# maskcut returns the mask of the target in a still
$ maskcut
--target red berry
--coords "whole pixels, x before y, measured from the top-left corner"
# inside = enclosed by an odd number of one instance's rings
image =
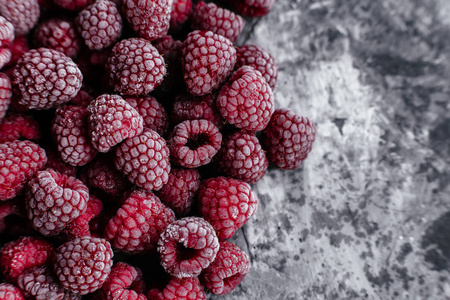
[[[159,38],[166,34],[169,28],[172,4],[172,0],[123,0],[123,11],[126,18],[135,32],[142,38],[151,41]]]
[[[10,49],[8,48],[0,48],[0,69],[2,69],[11,62],[12,58],[12,53]]]
[[[174,128],[168,141],[168,145],[170,150],[172,160],[179,165],[186,168],[195,168],[209,163],[220,148],[222,140],[222,136],[217,127],[212,122],[202,119],[200,120],[187,120],[180,123]]]
[[[70,10],[80,10],[84,8],[95,1],[96,0],[53,0],[56,5],[62,8]]]
[[[89,113],[88,118],[90,136],[92,145],[100,152],[106,152],[127,138],[133,137],[142,133],[143,127],[143,119],[135,109],[121,97],[117,95],[113,95],[103,94],[90,103],[87,109]]]
[[[211,31],[206,31],[196,30],[189,33],[182,46],[183,70],[184,78],[189,92],[195,96],[199,96],[207,94],[211,92],[222,84],[231,73],[236,60],[236,51],[231,41],[223,36],[216,34]]]
[[[12,95],[12,89],[11,82],[9,78],[6,74],[2,73],[0,73],[0,120],[2,120],[6,114],[7,109],[8,110]]]
[[[64,162],[74,166],[80,166],[84,165],[93,159],[97,153],[96,150],[90,142],[90,138],[88,128],[88,111],[85,107],[69,105],[61,105],[56,109],[55,116],[51,127],[51,131],[55,141],[59,155]]]
[[[150,129],[145,129],[142,134],[125,140],[116,150],[116,157],[114,162],[117,169],[125,175],[126,175],[129,181],[134,184],[149,191],[154,190],[159,190],[168,180],[168,175],[170,171],[169,150],[164,139],[154,131]]]
[[[200,215],[210,222],[216,231],[219,239],[227,239],[232,237],[236,231],[244,225],[252,215],[254,215],[257,209],[258,200],[256,195],[248,184],[237,179],[222,177],[208,179],[203,181],[198,191],[198,203]]]
[[[228,241],[220,242],[220,247],[215,260],[209,267],[205,269],[201,276],[202,281],[207,289],[214,293],[214,294],[223,295],[229,294],[243,279],[249,271],[250,266],[250,262],[247,254],[238,247]]]
[[[17,63],[13,71],[13,83],[20,93],[20,97],[18,103],[28,109],[49,109],[69,101],[77,94],[81,87],[83,77],[80,70],[74,62],[69,57],[58,51],[52,49],[42,48],[30,50],[23,55]]]
[[[89,198],[88,188],[79,180],[74,177],[64,175],[53,170],[52,169],[39,171],[27,184],[26,193],[26,206],[28,218],[32,221],[32,226],[44,236],[53,236],[59,234],[65,227],[68,224],[74,220],[86,210],[86,204]]]
[[[102,210],[103,206],[102,202],[94,196],[90,195],[87,203],[87,207],[85,212],[81,214],[75,219],[66,226],[64,230],[64,234],[68,240],[73,239],[78,237],[89,236],[93,236],[90,230],[90,226],[89,222],[100,214]]]
[[[132,107],[136,109],[143,118],[145,128],[149,128],[157,132],[160,136],[165,136],[167,132],[169,124],[167,115],[165,110],[163,106],[158,102],[156,98],[148,95],[144,96],[128,96],[124,98]]]
[[[161,263],[165,270],[171,275],[180,278],[197,276],[213,262],[219,249],[219,242],[214,229],[207,221],[199,217],[185,217],[174,222],[166,227],[166,228],[161,234],[158,244],[158,252],[160,253]]]
[[[181,29],[183,24],[188,21],[189,18],[192,12],[193,4],[192,0],[173,0],[172,3],[172,7],[170,19],[170,30],[172,31],[176,31]]]
[[[243,29],[246,21],[240,16],[227,9],[221,7],[213,3],[206,3],[203,1],[199,1],[195,6],[192,16],[192,23],[191,27],[194,29],[205,30],[209,30],[217,34],[224,36],[234,43],[236,41]]]
[[[140,38],[130,38],[122,40],[115,45],[109,58],[107,64],[107,71],[111,86],[118,92],[124,95],[144,95],[154,90],[163,80],[166,73],[166,69],[164,59],[153,45],[147,40]]]
[[[113,253],[110,243],[103,239],[85,236],[67,242],[58,247],[53,262],[53,266],[56,274],[60,282],[64,288],[78,294],[85,295],[99,289],[109,276],[113,262]]]
[[[147,295],[149,300],[206,300],[206,294],[203,287],[199,281],[198,277],[192,277],[182,278],[172,277],[165,287],[160,291],[153,289],[149,290]]]
[[[17,282],[17,278],[27,269],[37,266],[42,266],[50,262],[53,257],[53,246],[48,242],[41,238],[36,237],[22,236],[16,240],[9,242],[2,247],[0,251],[0,270],[3,276],[6,281],[14,284]]]
[[[15,37],[14,30],[14,25],[2,16],[0,16],[0,47],[2,47],[9,44],[13,41]]]
[[[38,0],[9,0],[5,1],[0,1],[0,15],[2,16],[10,22],[11,22],[14,27],[15,33],[16,36],[25,35],[33,28],[38,21],[40,14],[40,9],[39,5]]]
[[[276,0],[225,0],[234,10],[243,15],[249,17],[262,17],[270,12],[275,1]]]
[[[86,45],[92,50],[100,50],[109,47],[119,39],[122,31],[122,19],[119,10],[114,2],[107,0],[99,0],[91,5],[83,9],[78,15],[75,20],[78,31],[83,38]]]
[[[9,111],[3,119],[0,124],[0,143],[22,139],[37,141],[41,138],[41,131],[38,122],[30,115],[22,113],[14,113]]]
[[[202,96],[196,97],[186,93],[185,95],[184,93],[175,97],[175,100],[172,106],[170,117],[173,124],[177,124],[182,122],[186,120],[195,120],[204,119],[209,121],[219,128],[221,128],[223,120],[215,105],[215,94],[209,94]]]
[[[24,296],[20,289],[14,285],[13,284],[5,283],[0,283],[0,299],[9,300],[25,300]]]
[[[34,176],[37,172],[45,166],[47,159],[45,151],[38,145],[30,141],[17,141],[7,142],[0,144],[0,200],[12,199],[21,192],[28,180]]]
[[[146,252],[155,249],[161,232],[171,223],[175,220],[174,212],[161,203],[160,199],[151,192],[143,190],[136,190],[127,198],[122,206],[117,212],[115,216],[109,221],[104,233],[105,238],[112,244],[113,248],[123,252],[133,254]]]
[[[312,121],[305,117],[297,115],[292,110],[285,108],[275,110],[268,126],[262,133],[262,146],[266,149],[268,159],[281,169],[294,169],[300,167],[301,163],[306,159],[312,148],[315,139],[316,131],[316,126]]]
[[[224,119],[238,128],[244,129],[253,132],[263,130],[269,122],[274,110],[274,98],[272,90],[260,72],[249,66],[243,66],[233,73],[230,79],[221,89],[216,101],[217,106],[221,114]]]

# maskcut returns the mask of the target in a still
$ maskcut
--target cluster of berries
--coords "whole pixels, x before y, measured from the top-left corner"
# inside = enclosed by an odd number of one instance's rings
[[[297,169],[311,150],[317,132],[314,123],[286,108],[275,109],[273,90],[277,82],[278,69],[274,58],[267,50],[255,45],[234,45],[244,27],[246,18],[265,16],[270,10],[275,0],[223,0],[218,3],[186,0],[0,0],[0,159],[0,231],[4,244],[0,250],[0,299],[80,299],[84,295],[90,299],[159,299],[206,299],[206,291],[221,295],[230,293],[250,270],[249,255],[228,240],[257,212],[258,199],[251,187],[264,176],[270,163],[281,169]]]

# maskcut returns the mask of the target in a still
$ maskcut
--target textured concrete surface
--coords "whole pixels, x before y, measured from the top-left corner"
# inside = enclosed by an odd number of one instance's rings
[[[240,42],[261,45],[275,55],[280,68],[279,82],[274,92],[277,107],[289,107],[298,114],[308,116],[317,123],[318,133],[314,149],[302,168],[292,171],[270,170],[265,178],[254,186],[260,198],[259,210],[234,240],[249,253],[252,261],[251,271],[237,290],[225,297],[211,297],[218,299],[450,299],[450,2],[446,0],[296,0],[277,0],[273,11],[264,18],[250,22]]]

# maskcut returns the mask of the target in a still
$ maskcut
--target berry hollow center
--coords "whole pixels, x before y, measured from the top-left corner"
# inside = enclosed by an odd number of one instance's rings
[[[177,247],[176,251],[178,260],[180,261],[184,261],[189,260],[196,257],[197,256],[197,252],[198,250],[190,248],[185,247],[183,244],[179,243],[178,242],[176,247]]]
[[[187,140],[186,145],[189,149],[194,150],[203,146],[209,144],[209,135],[204,133],[199,133],[201,134],[194,135],[190,135],[188,139]]]

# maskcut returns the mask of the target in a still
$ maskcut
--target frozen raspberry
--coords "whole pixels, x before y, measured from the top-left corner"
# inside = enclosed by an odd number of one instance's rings
[[[17,282],[18,287],[22,290],[27,297],[38,300],[57,299],[69,299],[73,300],[77,299],[81,299],[81,296],[64,289],[58,282],[48,264],[43,266],[38,266],[25,270],[18,278]]]
[[[69,57],[58,51],[52,49],[42,48],[33,49],[25,53],[18,61],[13,71],[13,83],[18,89],[21,96],[18,103],[29,109],[49,109],[69,101],[77,94],[81,87],[83,77],[80,70],[74,62]]]
[[[11,82],[9,78],[6,74],[2,73],[0,73],[0,120],[2,120],[5,116],[10,104],[12,95],[12,89]]]
[[[145,128],[149,128],[157,132],[159,135],[164,136],[167,134],[168,126],[169,126],[168,119],[166,112],[163,106],[152,96],[147,95],[145,96],[128,96],[124,98],[132,107],[136,109],[139,114],[143,117],[144,125]]]
[[[266,80],[270,87],[273,89],[275,88],[278,76],[278,66],[273,56],[265,49],[259,46],[253,45],[244,45],[237,48],[237,54],[236,69],[237,69],[245,65],[250,66],[259,71],[263,76]]]
[[[173,0],[172,5],[172,7],[170,19],[170,30],[172,31],[176,31],[181,29],[183,24],[188,20],[192,12],[193,4],[192,0]]]
[[[227,9],[221,7],[213,3],[206,3],[203,1],[199,1],[195,6],[192,16],[192,23],[191,27],[194,29],[205,30],[209,30],[217,34],[224,36],[234,43],[237,39],[244,28],[245,22],[243,18]]]
[[[52,245],[48,242],[41,238],[27,236],[23,236],[4,245],[0,251],[0,270],[5,281],[15,284],[17,282],[17,278],[27,269],[37,266],[41,266],[52,261],[54,249]]]
[[[189,33],[182,46],[182,61],[184,78],[188,89],[190,93],[196,96],[204,95],[209,93],[220,86],[232,72],[236,59],[236,51],[231,41],[223,36],[216,34],[211,31],[206,31],[196,30]]]
[[[58,247],[53,262],[53,266],[56,273],[57,277],[64,288],[78,294],[84,295],[93,292],[101,287],[111,272],[113,252],[110,243],[103,239],[85,236],[67,242]]]
[[[84,106],[82,107],[87,107],[92,100],[94,100],[94,98],[91,94],[91,93],[82,89],[81,89],[69,103],[69,104],[73,105]]]
[[[231,124],[239,128],[253,132],[263,130],[269,122],[274,110],[274,98],[272,90],[260,72],[249,66],[243,66],[233,73],[229,81],[222,87],[216,100],[217,107],[223,118]]]
[[[70,105],[61,105],[56,109],[55,116],[52,123],[51,130],[53,136],[56,144],[58,152],[62,160],[67,163],[74,166],[80,166],[84,165],[93,159],[97,153],[96,150],[90,142],[90,139],[88,127],[88,111],[85,107]]]
[[[108,60],[107,65],[107,70],[111,86],[117,91],[124,95],[144,95],[154,90],[163,80],[166,73],[166,69],[164,60],[155,47],[147,40],[140,38],[130,38],[119,41],[113,48],[111,55]]]
[[[55,148],[51,147],[50,147],[45,148],[45,149],[47,156],[47,162],[45,166],[45,169],[51,169],[55,170],[55,171],[68,176],[76,176],[76,167],[69,164],[63,161],[59,155],[57,150]]]
[[[222,118],[217,109],[215,103],[215,95],[209,94],[202,96],[195,97],[190,94],[181,94],[176,96],[173,104],[170,116],[171,121],[174,125],[182,122],[186,120],[195,120],[204,119],[209,121],[219,128],[223,127],[222,126]]]
[[[161,203],[160,199],[151,192],[143,190],[136,190],[127,198],[122,206],[117,212],[115,216],[110,220],[105,230],[104,236],[112,245],[114,249],[127,253],[133,254],[147,252],[156,248],[160,233],[171,223],[175,220],[174,212]]]
[[[172,0],[123,0],[123,11],[126,18],[135,32],[142,38],[151,41],[161,37],[167,33],[169,29],[172,5]]]
[[[56,5],[62,8],[75,11],[80,10],[86,7],[90,4],[94,2],[96,0],[53,0]]]
[[[6,66],[11,62],[12,57],[12,53],[10,49],[8,48],[0,48],[0,69],[4,69],[2,68]]]
[[[121,34],[122,30],[122,18],[116,5],[114,2],[107,0],[99,0],[91,5],[83,9],[78,15],[75,20],[79,32],[89,49],[94,50],[100,50],[108,47],[117,41]]]
[[[168,145],[170,150],[172,160],[179,165],[186,168],[195,168],[209,163],[221,147],[222,136],[217,127],[212,122],[202,119],[200,120],[187,120],[180,123],[174,128],[168,141]]]
[[[90,136],[92,145],[100,152],[106,152],[127,138],[133,137],[142,133],[143,127],[143,119],[135,109],[121,97],[117,95],[113,95],[103,94],[90,103],[87,109],[89,113],[88,118]]]
[[[23,294],[19,288],[12,284],[6,283],[0,283],[0,299],[9,300],[25,300]]]
[[[258,200],[256,195],[248,183],[235,179],[222,177],[208,179],[203,181],[198,191],[198,203],[200,215],[210,222],[216,231],[218,238],[223,239],[231,238],[237,230],[243,226],[252,215],[254,215],[257,209]]]
[[[168,182],[158,191],[156,193],[164,204],[165,204],[174,211],[177,216],[186,216],[190,211],[197,191],[200,185],[200,173],[195,169],[172,168],[169,177]]]
[[[0,16],[0,47],[2,47],[9,44],[13,41],[15,37],[14,30],[14,25],[3,17],[4,16]]]
[[[158,252],[160,253],[161,263],[165,270],[171,275],[180,278],[197,276],[213,262],[219,249],[219,241],[212,225],[202,218],[198,217],[185,217],[174,222],[168,225],[161,235],[158,244]]]
[[[253,184],[260,180],[265,175],[268,165],[268,160],[264,151],[258,139],[255,134],[243,131],[238,131],[225,138],[222,146],[218,153],[214,159],[219,171],[225,175],[248,183]]]
[[[114,265],[108,278],[97,293],[98,300],[147,300],[146,296],[143,293],[144,289],[138,287],[145,287],[140,269],[123,262],[119,262]],[[138,290],[134,289],[137,285]]]
[[[172,277],[165,287],[160,291],[156,289],[150,289],[147,294],[148,300],[206,300],[206,294],[203,287],[199,281],[198,277],[192,277],[182,278]]]
[[[74,23],[67,19],[53,18],[45,21],[37,26],[36,31],[35,29],[33,39],[35,47],[44,47],[56,50],[61,52],[67,56],[73,59],[78,55],[81,45],[81,41],[76,30]]]
[[[44,236],[53,236],[59,234],[67,224],[71,222],[86,210],[86,204],[89,198],[88,188],[79,180],[74,177],[61,174],[52,169],[39,171],[27,184],[26,193],[26,205],[28,217],[32,222],[33,227]]]
[[[312,121],[305,117],[299,116],[289,109],[284,108],[275,110],[269,124],[262,134],[262,144],[266,151],[268,159],[281,169],[294,169],[300,167],[301,163],[306,159],[312,148],[315,139],[316,131],[316,126]]]
[[[25,139],[34,141],[38,141],[41,137],[41,133],[40,129],[39,124],[32,116],[22,113],[18,113],[8,112],[0,123],[0,143],[8,141],[12,141],[20,139]]]
[[[128,180],[132,183],[147,190],[159,190],[168,180],[168,175],[170,171],[169,150],[164,139],[154,131],[150,129],[145,129],[142,134],[125,140],[116,150],[115,166],[120,171],[127,176]]]
[[[38,145],[30,141],[12,141],[0,144],[0,200],[4,200],[11,199],[21,192],[28,180],[36,174],[41,169],[45,166],[47,159],[45,151]]]
[[[256,17],[261,17],[269,13],[271,10],[275,0],[225,0],[234,10],[243,15],[251,18]]]
[[[68,240],[73,239],[79,237],[88,236],[92,236],[90,229],[90,225],[89,223],[92,219],[96,217],[101,213],[103,206],[102,201],[91,194],[87,203],[87,207],[85,212],[80,215],[66,226],[64,230],[64,234]]]
[[[11,22],[14,27],[15,33],[16,36],[25,35],[33,28],[38,21],[40,14],[40,9],[39,5],[38,0],[7,0],[3,1],[0,1],[0,15],[2,16],[10,22]]]
[[[223,295],[229,294],[243,279],[249,271],[250,267],[250,262],[247,254],[238,247],[228,241],[220,242],[220,247],[215,260],[209,267],[205,269],[201,276],[202,281],[207,289],[214,293],[214,294]]]

